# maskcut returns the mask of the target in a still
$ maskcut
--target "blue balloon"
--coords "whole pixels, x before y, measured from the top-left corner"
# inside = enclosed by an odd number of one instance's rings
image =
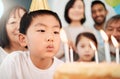
[[[116,6],[115,5],[114,9],[117,14],[120,14],[120,4]]]

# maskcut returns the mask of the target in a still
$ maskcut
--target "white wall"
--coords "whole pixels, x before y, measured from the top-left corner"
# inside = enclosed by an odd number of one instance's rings
[[[62,21],[62,25],[65,26],[67,26],[67,24],[65,20],[64,19],[64,12],[65,6],[68,1],[69,0],[48,0],[50,4],[50,6],[53,11],[57,12],[60,17],[61,21]]]

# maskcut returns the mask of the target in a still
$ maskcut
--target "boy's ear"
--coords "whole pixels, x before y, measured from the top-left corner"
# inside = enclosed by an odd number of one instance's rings
[[[21,46],[24,47],[28,46],[27,45],[26,40],[26,36],[25,35],[20,33],[18,37],[19,37],[19,41]]]

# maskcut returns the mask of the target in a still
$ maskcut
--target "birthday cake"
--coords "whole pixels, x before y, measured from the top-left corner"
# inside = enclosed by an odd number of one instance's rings
[[[112,63],[101,63],[97,64],[92,62],[92,63],[79,62],[75,62],[73,63],[67,63],[63,64],[57,68],[57,69],[54,75],[54,79],[120,79],[120,64]]]

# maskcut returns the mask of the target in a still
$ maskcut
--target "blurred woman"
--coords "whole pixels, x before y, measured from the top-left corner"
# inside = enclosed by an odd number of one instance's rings
[[[23,7],[17,6],[13,6],[5,8],[5,10],[1,18],[0,19],[0,64],[7,55],[8,54],[14,51],[21,50],[25,50],[25,47],[20,46],[18,39],[19,31],[19,26],[21,18],[24,14],[26,11]]]

